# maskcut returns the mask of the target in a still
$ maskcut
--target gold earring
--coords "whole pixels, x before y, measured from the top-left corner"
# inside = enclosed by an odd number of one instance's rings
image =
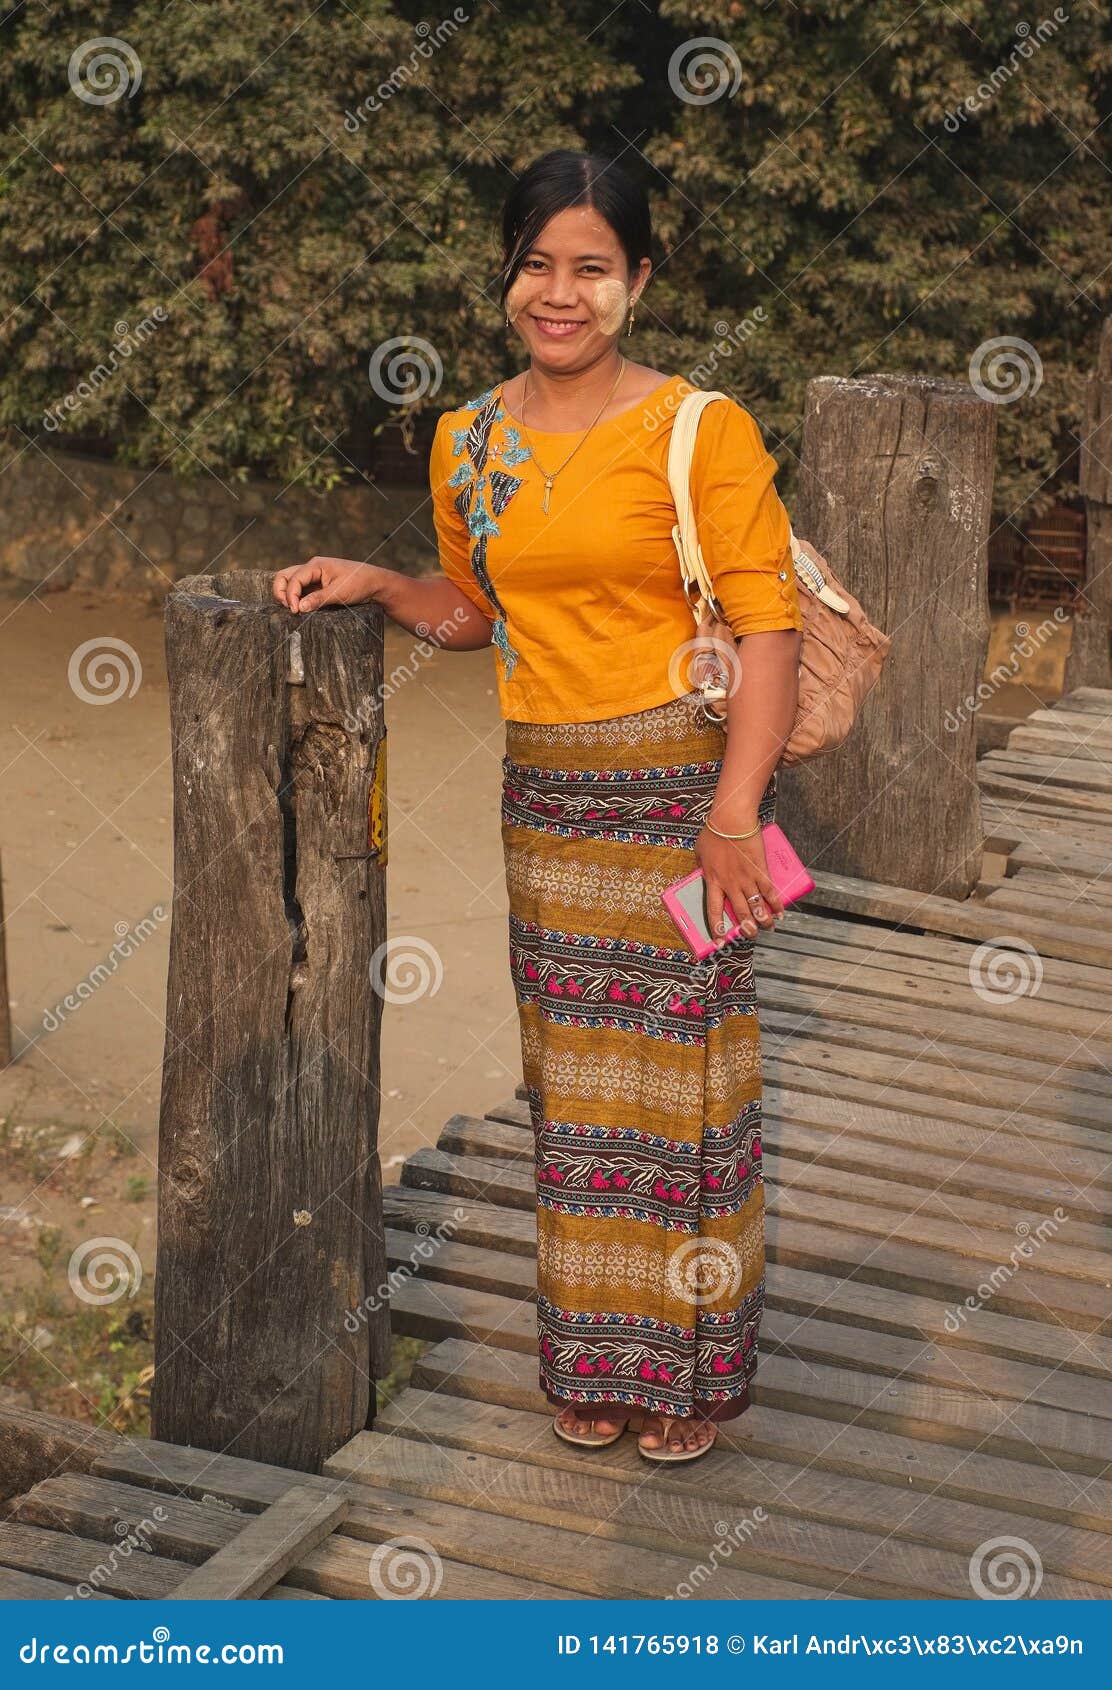
[[[629,318],[627,328],[627,336],[632,334],[634,322],[634,311],[633,306],[631,303]]]

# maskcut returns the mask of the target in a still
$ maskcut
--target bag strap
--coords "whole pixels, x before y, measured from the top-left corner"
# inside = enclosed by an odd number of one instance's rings
[[[699,422],[703,410],[709,402],[730,397],[717,390],[698,390],[685,395],[676,410],[669,446],[667,472],[677,516],[672,532],[686,598],[697,627],[706,607],[722,616],[699,542],[690,493],[690,473]],[[801,549],[793,529],[789,528],[790,550],[794,567],[803,568],[803,581],[815,595],[844,615],[849,609],[847,602],[824,584],[820,587],[812,578],[813,565]]]
[[[675,413],[669,445],[667,471],[677,518],[672,531],[686,598],[697,626],[705,604],[719,611],[699,542],[690,493],[690,473],[700,416],[706,404],[728,396],[716,390],[698,390],[684,395]]]

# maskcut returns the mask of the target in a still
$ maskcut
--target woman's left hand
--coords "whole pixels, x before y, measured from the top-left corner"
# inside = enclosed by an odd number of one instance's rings
[[[746,840],[736,841],[726,839],[704,827],[695,841],[695,855],[705,877],[707,913],[711,933],[717,938],[723,937],[732,924],[724,917],[723,902],[728,898],[746,936],[755,936],[758,925],[770,929],[784,912],[784,906],[769,875],[763,842],[759,833]]]

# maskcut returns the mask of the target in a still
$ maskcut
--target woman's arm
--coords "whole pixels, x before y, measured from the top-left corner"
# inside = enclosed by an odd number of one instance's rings
[[[316,556],[310,562],[280,571],[274,576],[273,591],[276,600],[294,613],[310,612],[325,605],[377,603],[391,619],[408,631],[439,646],[460,650],[478,649],[491,643],[491,621],[452,581],[437,579],[415,579],[394,570],[344,559]]]
[[[757,825],[759,802],[794,724],[798,692],[798,664],[802,633],[791,628],[746,634],[738,642],[739,674],[728,687],[726,751],[709,818],[724,832],[741,833]],[[755,921],[769,929],[784,908],[769,876],[760,832],[744,841],[725,840],[704,827],[695,843],[696,856],[706,880],[708,918],[712,935],[722,931],[723,899],[727,896],[747,935],[755,935],[757,928],[748,898],[756,892],[764,898]]]

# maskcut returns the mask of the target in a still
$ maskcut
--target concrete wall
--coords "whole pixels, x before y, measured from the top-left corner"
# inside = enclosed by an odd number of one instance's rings
[[[0,503],[0,580],[52,592],[76,584],[119,590],[157,602],[175,578],[211,568],[278,568],[320,554],[372,560],[415,574],[434,569],[437,555],[426,486],[374,485],[320,493],[262,482],[234,483],[203,472],[187,482],[167,472],[131,469],[95,459],[29,448],[8,460]]]

